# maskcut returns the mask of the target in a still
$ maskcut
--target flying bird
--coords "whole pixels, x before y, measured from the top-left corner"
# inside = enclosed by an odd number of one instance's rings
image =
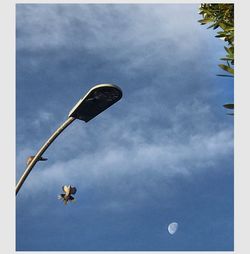
[[[62,199],[65,205],[66,205],[68,201],[73,201],[76,199],[71,195],[74,195],[76,193],[77,189],[74,187],[70,185],[66,186],[65,184],[63,187],[62,185],[62,190],[66,193],[64,194],[60,194],[58,197],[58,199]]]
[[[26,163],[27,165],[28,166],[34,158],[36,156],[29,156],[27,159]],[[45,161],[48,159],[46,158],[41,157],[37,160],[41,161]]]

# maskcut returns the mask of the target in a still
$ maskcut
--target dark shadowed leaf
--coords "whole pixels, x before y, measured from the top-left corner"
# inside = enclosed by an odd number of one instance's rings
[[[225,58],[220,58],[220,60],[229,61],[231,61],[235,59],[232,57],[227,57]]]
[[[221,34],[214,36],[218,38],[225,37],[226,37],[225,33],[221,33]]]
[[[226,77],[230,77],[233,78],[235,76],[224,74],[217,74],[216,76]]]
[[[234,104],[225,104],[222,106],[228,109],[234,109]]]

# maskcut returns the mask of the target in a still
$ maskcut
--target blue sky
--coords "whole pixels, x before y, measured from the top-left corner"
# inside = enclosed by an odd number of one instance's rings
[[[233,80],[215,75],[223,72],[217,66],[224,55],[224,41],[214,38],[215,32],[199,25],[198,4],[74,4],[70,5],[42,4],[16,4],[16,179],[20,177],[25,168],[25,161],[29,155],[34,154],[59,125],[67,118],[68,113],[75,104],[92,86],[102,83],[111,83],[120,86],[123,91],[123,99],[89,122],[76,121],[63,132],[44,155],[49,160],[37,164],[25,182],[16,199],[16,250],[70,251],[99,250],[177,250],[181,251],[204,250],[233,250],[233,117],[227,115],[222,105],[233,101]],[[77,187],[76,202],[65,206],[57,198],[63,184],[70,184]],[[178,231],[173,235],[168,234],[167,225],[174,221],[179,223]]]

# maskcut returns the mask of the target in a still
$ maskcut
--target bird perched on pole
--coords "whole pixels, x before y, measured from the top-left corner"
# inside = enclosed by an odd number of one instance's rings
[[[77,189],[74,187],[70,185],[66,186],[67,185],[63,186],[62,185],[62,190],[66,193],[64,194],[60,194],[58,197],[58,199],[62,199],[65,205],[66,205],[68,201],[73,201],[76,199],[71,195],[74,195],[76,193]]]
[[[26,163],[27,165],[28,166],[34,158],[36,156],[29,156],[27,159]],[[41,161],[45,161],[48,159],[46,158],[41,157],[37,160]]]

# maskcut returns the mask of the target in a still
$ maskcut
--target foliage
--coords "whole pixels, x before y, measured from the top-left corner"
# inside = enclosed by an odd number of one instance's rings
[[[226,51],[226,56],[220,59],[226,62],[226,64],[219,64],[220,68],[229,73],[233,75],[234,73],[233,64],[234,66],[234,4],[201,4],[199,9],[199,13],[204,18],[198,21],[202,25],[210,24],[208,29],[212,28],[215,29],[220,28],[215,37],[223,39],[228,45],[224,47]],[[228,74],[224,76],[229,76]],[[224,75],[219,75],[222,76]]]
[[[212,28],[215,29],[219,28],[216,37],[224,40],[228,45],[224,47],[226,52],[226,56],[220,59],[226,62],[226,64],[219,64],[219,67],[231,75],[227,75],[221,74],[218,76],[229,77],[234,77],[234,71],[233,67],[234,63],[234,4],[201,4],[199,9],[199,13],[204,18],[198,21],[202,25],[210,24],[208,29]],[[235,105],[231,103],[229,104],[225,104],[223,105],[225,108],[233,110]],[[227,113],[230,115],[234,115],[234,113]]]

